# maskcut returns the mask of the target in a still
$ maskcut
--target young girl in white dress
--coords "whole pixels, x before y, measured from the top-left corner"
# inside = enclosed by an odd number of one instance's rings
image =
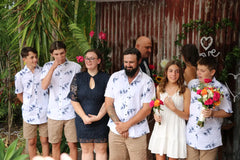
[[[176,60],[168,62],[165,68],[164,75],[161,83],[157,87],[157,93],[156,97],[163,101],[164,105],[160,105],[163,110],[164,111],[160,111],[160,114],[154,114],[155,124],[150,140],[149,145],[149,149],[152,153],[156,154],[156,160],[165,160],[167,156],[171,160],[182,158],[186,158],[186,146],[185,127],[186,125],[185,120],[188,120],[189,116],[190,94],[190,90],[184,85],[183,70],[181,66],[181,62]],[[157,123],[161,121],[161,124]]]

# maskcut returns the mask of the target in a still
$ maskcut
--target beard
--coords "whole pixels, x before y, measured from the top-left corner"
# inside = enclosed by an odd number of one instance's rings
[[[133,77],[137,71],[139,67],[138,65],[136,68],[130,68],[124,67],[125,72],[128,77]]]

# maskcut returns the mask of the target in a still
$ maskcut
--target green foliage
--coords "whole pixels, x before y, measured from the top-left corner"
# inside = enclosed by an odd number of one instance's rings
[[[89,49],[90,49],[90,46],[86,37],[82,30],[76,25],[78,24],[73,23],[69,25],[70,31],[72,32],[73,36],[72,38],[66,39],[66,42],[68,46],[68,52],[73,53],[68,56],[68,57],[70,60],[74,60],[77,58],[75,57],[81,55],[83,56],[85,52]]]
[[[181,42],[187,38],[186,34],[190,32],[191,31],[195,31],[193,30],[200,31],[200,36],[208,36],[212,35],[212,36],[216,35],[216,30],[223,29],[229,27],[233,27],[233,22],[232,22],[228,19],[223,19],[215,24],[212,25],[210,22],[211,21],[204,22],[200,19],[198,20],[192,20],[188,23],[186,23],[182,25],[182,29],[183,31],[177,35],[177,40],[175,41],[175,45],[182,46]]]
[[[73,1],[65,0],[49,0],[45,1],[31,0],[25,1],[27,0],[2,0],[0,3],[0,17],[1,21],[0,26],[0,59],[1,57],[0,66],[0,120],[7,120],[8,108],[8,102],[10,101],[10,106],[13,111],[13,115],[19,120],[21,116],[20,105],[14,92],[14,75],[24,66],[20,57],[20,52],[23,46],[30,46],[37,49],[39,58],[39,65],[41,66],[45,63],[50,60],[49,48],[51,43],[56,40],[62,40],[66,43],[68,52],[67,56],[73,59],[74,55],[79,55],[79,52],[85,52],[80,46],[82,45],[86,48],[88,41],[88,33],[94,28],[95,22],[95,2],[88,2],[84,0],[77,0]],[[69,26],[74,23],[81,30],[81,34],[76,36],[75,31],[70,29]],[[82,41],[78,42],[76,41],[82,38]],[[84,39],[86,43],[82,43]]]
[[[30,46],[36,48],[38,52],[39,59],[39,63],[41,66],[45,63],[50,60],[49,48],[51,43],[56,40],[62,40],[66,43],[68,51],[67,57],[69,55],[70,59],[76,55],[84,52],[85,47],[85,43],[79,43],[79,39],[83,42],[84,39],[87,43],[86,35],[89,31],[95,24],[95,2],[87,2],[84,0],[74,0],[76,1],[60,0],[59,1],[51,0],[45,1],[29,0],[27,4],[25,0],[20,0],[16,3],[12,3],[15,5],[10,7],[11,9],[7,10],[5,18],[9,20],[8,30],[10,31],[9,34],[14,36],[10,44],[19,44],[19,46],[10,47],[13,50],[18,50],[18,53],[14,53],[20,55],[20,51],[23,46]],[[70,30],[70,24],[76,24],[81,33],[77,35],[77,40],[76,37],[75,30]],[[9,19],[9,17],[13,17]]]
[[[224,65],[225,65],[223,70],[221,72],[219,79],[219,81],[224,82],[226,82],[228,78],[228,73],[235,68],[232,67],[234,67],[238,64],[236,63],[239,62],[240,58],[240,48],[236,46],[237,47],[234,47],[232,51],[227,53],[225,59]]]
[[[18,148],[17,149],[17,145],[18,139],[17,139],[11,143],[9,147],[6,148],[2,139],[0,139],[0,159],[3,160],[24,160],[28,158],[28,155],[24,154],[22,154],[23,150],[23,148],[22,147]]]
[[[109,48],[106,40],[106,34],[102,32],[101,31],[98,35],[96,34],[95,34],[91,36],[89,37],[91,37],[90,42],[91,48],[96,49],[97,49],[102,53],[102,57],[104,62],[103,61],[103,66],[104,70],[108,73],[110,72],[111,64],[112,66],[111,59],[109,56],[110,52],[111,52],[111,48]]]
[[[200,32],[200,36],[214,36],[216,35],[216,31],[220,29],[225,29],[228,27],[234,28],[234,23],[228,19],[226,18],[225,18],[215,24],[211,25],[210,21],[204,22],[201,19],[193,21],[192,19],[189,23],[186,23],[182,25],[183,31],[177,35],[177,40],[175,41],[175,45],[182,46],[181,41],[187,38],[187,33],[188,33],[195,30]],[[232,66],[236,65],[236,64],[240,58],[240,50],[238,47],[234,47],[232,51],[227,53],[226,54],[224,62],[224,69],[220,72],[220,76],[218,78],[219,81],[223,82],[227,81],[228,77],[228,73],[233,69]]]

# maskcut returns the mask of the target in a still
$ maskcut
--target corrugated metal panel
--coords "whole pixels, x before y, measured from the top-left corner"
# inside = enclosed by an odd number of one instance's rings
[[[161,59],[166,58],[170,59],[174,56],[178,56],[180,48],[174,44],[178,34],[182,31],[182,24],[190,22],[192,20],[202,19],[204,21],[209,21],[214,24],[224,18],[228,18],[234,22],[235,22],[235,29],[219,30],[214,38],[214,47],[222,53],[230,50],[233,46],[237,44],[239,40],[238,33],[240,29],[239,19],[240,11],[240,0],[138,0],[140,1],[118,2],[97,2],[98,29],[98,31],[103,31],[107,33],[107,38],[112,49],[112,60],[113,62],[112,71],[116,71],[121,68],[122,60],[122,52],[129,47],[134,47],[134,44],[137,37],[141,35],[145,35],[151,38],[153,43],[153,53],[149,60],[150,63],[155,65],[160,71],[160,64]],[[202,53],[203,49],[200,45],[200,35],[198,32],[188,33],[188,37],[184,42],[184,44],[189,43],[195,43]]]

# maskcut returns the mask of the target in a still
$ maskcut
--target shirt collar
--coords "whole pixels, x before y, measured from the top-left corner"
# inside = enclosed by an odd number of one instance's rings
[[[26,64],[24,67],[24,71],[27,72],[31,72],[31,71],[27,66]],[[38,70],[39,69],[39,65],[36,65],[35,70]]]
[[[67,57],[64,63],[59,65],[60,66],[67,66],[69,63],[69,59],[68,61]]]
[[[139,66],[139,71],[137,75],[132,82],[133,82],[142,76],[143,72]],[[123,68],[122,76],[124,76],[124,78],[128,79],[128,76],[126,74],[124,69]]]

